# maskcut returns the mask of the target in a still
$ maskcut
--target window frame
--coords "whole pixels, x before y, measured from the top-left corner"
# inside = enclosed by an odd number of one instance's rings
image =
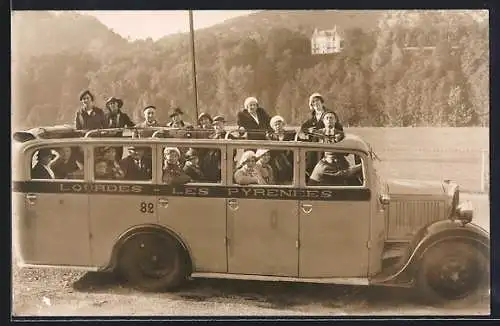
[[[46,143],[38,145],[29,148],[25,150],[25,155],[23,161],[24,168],[26,172],[27,180],[31,181],[40,182],[52,182],[75,183],[83,183],[88,182],[88,159],[87,146],[86,144],[66,143],[57,143],[55,144]],[[40,179],[32,178],[32,171],[35,153],[41,149],[49,149],[54,150],[57,148],[61,148],[63,147],[79,147],[83,152],[83,178],[73,179]]]
[[[301,187],[311,189],[370,189],[370,181],[368,177],[367,160],[367,156],[362,152],[357,150],[341,149],[313,147],[306,147],[301,149],[300,154],[300,162],[301,160],[300,169],[300,183]],[[361,160],[363,176],[363,184],[358,186],[348,186],[340,185],[342,186],[330,185],[308,185],[306,181],[306,154],[309,152],[325,152],[328,151],[335,153],[341,153],[345,154],[346,152],[350,154],[358,155]]]
[[[274,145],[270,146],[269,145],[259,146],[253,146],[253,144],[243,145],[229,145],[227,151],[227,159],[228,167],[226,173],[227,181],[226,185],[232,187],[253,187],[276,188],[284,188],[288,189],[297,188],[299,185],[300,177],[299,173],[300,171],[298,167],[299,165],[299,148],[297,147],[279,146],[279,144]],[[234,174],[236,170],[233,163],[234,162],[233,151],[235,150],[247,148],[248,147],[257,147],[261,149],[278,150],[289,150],[293,152],[293,178],[291,184],[283,185],[276,184],[274,185],[261,185],[257,184],[241,185],[234,183]]]
[[[194,142],[189,144],[183,143],[165,143],[161,142],[163,143],[158,144],[157,151],[157,156],[156,160],[157,183],[159,185],[167,185],[163,181],[163,152],[165,147],[188,148],[200,148],[204,149],[211,148],[218,149],[221,153],[221,178],[220,182],[216,183],[210,182],[189,182],[183,185],[190,186],[224,186],[226,183],[226,175],[224,172],[227,166],[226,161],[227,154],[226,153],[226,144],[210,144],[200,143],[198,144]]]

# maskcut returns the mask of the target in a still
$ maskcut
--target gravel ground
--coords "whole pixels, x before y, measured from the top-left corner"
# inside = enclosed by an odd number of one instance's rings
[[[302,315],[344,316],[349,315],[489,315],[489,297],[485,297],[481,302],[466,309],[459,310],[444,306],[439,308],[423,306],[412,299],[412,290],[393,288],[290,283],[200,279],[189,281],[180,291],[172,293],[142,293],[124,286],[111,273],[79,272],[62,269],[20,269],[15,266],[14,256],[12,280],[12,312],[14,316],[272,316]],[[476,207],[477,223],[489,230],[489,206],[488,197],[483,195],[464,195],[462,199],[471,199]]]

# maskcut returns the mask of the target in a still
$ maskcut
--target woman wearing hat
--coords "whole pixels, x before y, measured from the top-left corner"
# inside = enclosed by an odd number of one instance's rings
[[[81,93],[79,98],[81,103],[81,107],[77,110],[75,118],[75,128],[78,130],[82,130],[99,129],[106,128],[107,124],[105,115],[103,110],[99,108],[94,105],[94,95],[88,90],[86,90]]]
[[[42,148],[37,151],[36,158],[37,162],[31,171],[31,179],[55,179],[55,174],[52,169],[51,165],[55,159],[56,159],[57,155],[53,153],[51,149],[46,148]]]
[[[106,115],[106,119],[108,123],[107,128],[115,128],[132,127],[135,125],[127,114],[121,111],[123,105],[123,101],[121,99],[114,97],[110,97],[106,102],[106,107],[108,111]]]
[[[269,149],[258,149],[256,153],[256,157],[257,161],[256,165],[259,170],[266,184],[276,184],[276,181],[274,177],[274,174],[272,166],[270,165],[271,157],[271,153]]]
[[[285,131],[284,127],[285,127],[286,123],[283,117],[278,115],[276,115],[271,118],[270,123],[271,130],[266,133],[266,137],[268,140],[279,141],[290,141],[294,140],[294,133],[296,132],[290,131]]]
[[[171,185],[178,185],[187,183],[191,181],[191,178],[181,169],[179,161],[180,161],[180,151],[175,147],[166,147],[163,152],[164,154],[164,163],[162,180],[164,184]]]
[[[182,128],[190,126],[191,125],[187,123],[182,120],[183,112],[180,108],[177,107],[173,109],[172,110],[169,115],[171,121],[166,124],[167,127],[178,128]]]
[[[248,139],[262,140],[266,139],[265,137],[265,133],[269,128],[269,124],[270,118],[268,114],[259,104],[255,97],[248,97],[244,102],[244,109],[238,113],[237,118],[237,125],[246,129],[248,133]]]
[[[242,155],[240,160],[237,166],[237,170],[234,174],[234,182],[240,185],[259,184],[267,184],[256,165],[256,154],[252,151],[245,151]]]
[[[306,134],[306,139],[311,140],[310,134],[315,132],[316,130],[321,129],[325,127],[323,121],[324,116],[325,112],[332,112],[335,116],[336,120],[334,128],[343,132],[343,127],[339,119],[337,114],[333,111],[327,109],[324,105],[324,99],[322,95],[318,93],[313,93],[309,98],[309,108],[312,116],[301,125],[301,131]]]
[[[116,158],[117,158],[117,149],[121,149],[121,153],[123,151],[123,147],[115,147],[107,146],[103,148],[103,153],[102,151],[103,158],[107,163],[107,168],[109,171],[111,175],[113,175],[114,179],[122,179],[126,176],[124,172],[120,166]]]
[[[185,157],[185,163],[183,169],[184,172],[190,177],[193,182],[202,182],[206,181],[206,179],[203,173],[199,164],[200,160],[198,156],[198,155],[194,149],[191,148],[186,152]]]

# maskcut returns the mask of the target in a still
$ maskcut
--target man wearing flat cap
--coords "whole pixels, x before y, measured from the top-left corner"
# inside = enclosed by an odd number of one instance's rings
[[[225,129],[224,128],[225,120],[223,116],[218,115],[213,118],[212,126],[213,124],[213,131],[211,135],[210,136],[211,139],[225,139],[226,133]]]
[[[36,157],[37,161],[36,165],[32,168],[31,173],[31,179],[55,179],[55,174],[51,168],[51,164],[57,156],[50,149],[46,148],[41,148],[38,152]]]
[[[150,106],[146,106],[143,110],[144,121],[141,122],[135,125],[135,127],[141,128],[156,127],[160,127],[160,125],[157,120],[156,115],[156,110],[157,110],[155,106],[149,105]]]
[[[88,90],[86,90],[81,93],[79,98],[81,103],[81,107],[77,110],[75,118],[75,128],[79,130],[102,129],[107,127],[107,123],[105,115],[103,110],[99,108],[94,105],[94,95]]]
[[[115,128],[132,127],[135,125],[127,114],[121,111],[123,105],[123,101],[120,99],[115,97],[111,97],[107,99],[106,104],[107,111],[106,118],[107,124],[108,122],[107,128]]]

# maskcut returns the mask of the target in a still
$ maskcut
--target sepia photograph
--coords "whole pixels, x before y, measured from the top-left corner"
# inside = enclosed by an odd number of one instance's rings
[[[12,317],[109,316],[214,317],[223,316],[485,316],[490,315],[490,116],[489,10],[424,10],[106,10],[11,11]]]

